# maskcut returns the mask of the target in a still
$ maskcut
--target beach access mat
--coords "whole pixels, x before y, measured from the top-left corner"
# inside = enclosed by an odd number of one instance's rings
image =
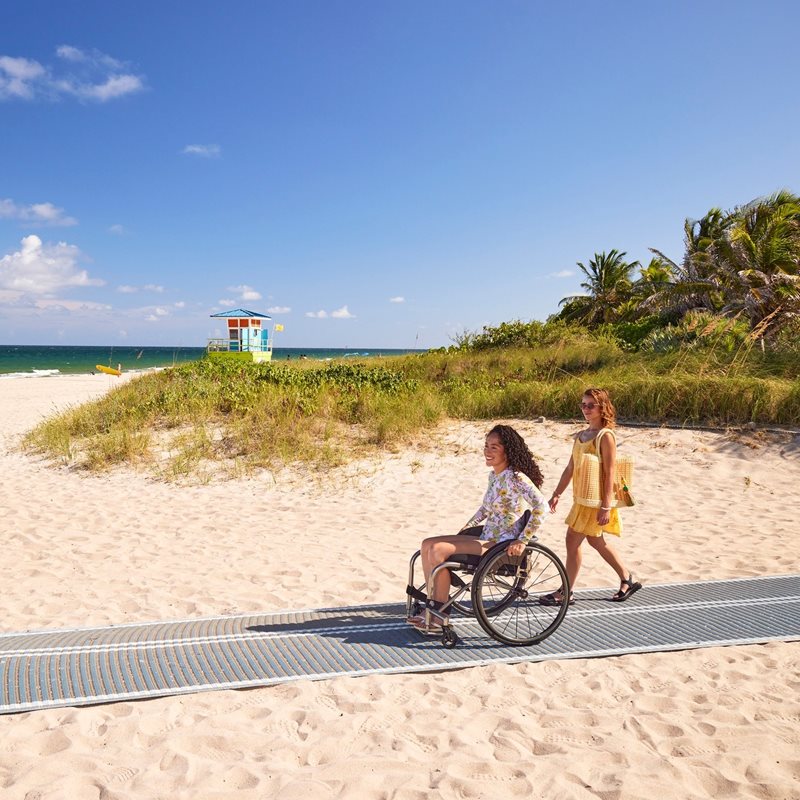
[[[561,627],[540,645],[510,648],[489,638],[474,619],[461,617],[451,620],[461,639],[456,649],[443,648],[438,638],[424,637],[404,622],[405,605],[401,603],[291,611],[83,629],[0,634],[0,714],[64,706],[76,706],[234,688],[259,687],[296,680],[451,669],[490,664],[593,657],[800,639],[800,574],[745,579],[646,586],[625,603],[609,603],[610,589],[580,590]]]

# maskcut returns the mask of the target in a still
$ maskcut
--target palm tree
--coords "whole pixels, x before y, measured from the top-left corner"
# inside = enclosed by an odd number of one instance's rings
[[[576,262],[586,279],[581,285],[587,294],[569,296],[562,299],[559,305],[564,307],[557,317],[569,321],[576,321],[591,326],[620,319],[622,306],[630,299],[632,287],[630,276],[633,270],[640,265],[638,261],[628,263],[624,260],[626,253],[613,249],[609,252],[595,253],[586,266],[581,262]]]
[[[787,191],[781,191],[769,197],[757,199],[726,214],[713,208],[701,220],[685,222],[685,252],[682,264],[678,265],[656,250],[651,251],[671,266],[674,277],[669,283],[642,300],[641,310],[658,309],[661,313],[682,316],[690,310],[705,310],[731,317],[744,313],[753,329],[761,335],[775,332],[800,314],[800,198]]]
[[[665,318],[679,318],[691,311],[702,311],[719,312],[724,304],[716,277],[716,270],[713,258],[713,248],[725,235],[732,222],[731,215],[713,207],[708,213],[698,220],[685,219],[684,224],[684,257],[679,265],[659,250],[650,248],[658,260],[667,266],[671,274],[671,278],[660,286],[654,286],[652,291],[642,299],[641,311],[651,313],[655,311]]]
[[[673,279],[673,268],[670,262],[663,258],[656,256],[650,260],[647,267],[640,267],[640,277],[636,284],[658,287],[667,285]]]
[[[632,285],[632,301],[640,305],[650,296],[667,288],[675,279],[676,269],[671,261],[662,256],[654,256],[646,267],[640,267],[639,277]]]
[[[759,327],[764,335],[774,333],[794,318],[800,315],[800,198],[783,189],[769,197],[756,200],[733,212],[734,221],[727,234],[712,247],[713,257],[722,282],[727,290],[727,302],[723,312],[728,315],[743,312],[754,330]]]

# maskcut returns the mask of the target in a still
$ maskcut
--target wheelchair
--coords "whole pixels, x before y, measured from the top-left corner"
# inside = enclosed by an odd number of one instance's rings
[[[540,643],[555,632],[565,618],[569,604],[547,606],[539,603],[539,596],[555,592],[569,597],[569,583],[564,565],[556,554],[540,543],[533,537],[521,556],[511,557],[505,553],[510,541],[499,542],[482,555],[456,554],[433,570],[430,585],[416,585],[414,573],[420,550],[416,551],[410,560],[406,607],[408,617],[423,613],[429,626],[431,621],[432,589],[435,577],[441,569],[449,569],[451,574],[451,594],[440,610],[448,615],[452,612],[475,617],[483,630],[492,638],[504,644],[515,646],[528,646]],[[460,640],[451,623],[442,625],[441,644],[449,649],[455,647]],[[531,512],[527,511],[515,526],[516,531],[523,529]],[[475,536],[482,530],[478,527],[460,533]]]

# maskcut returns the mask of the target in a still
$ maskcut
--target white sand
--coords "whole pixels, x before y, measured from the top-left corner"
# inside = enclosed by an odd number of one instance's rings
[[[438,674],[381,676],[323,681],[0,717],[0,798],[55,798],[379,798],[409,800],[428,798],[800,798],[800,643],[770,645],[466,669]],[[98,396],[118,379],[96,376],[0,380],[0,578],[3,631],[122,623],[280,609],[403,600],[408,558],[425,534],[457,531],[479,504],[487,477],[481,454],[485,423],[449,423],[425,444],[349,468],[345,477],[302,484],[296,477],[257,477],[202,486],[174,486],[126,469],[98,477],[52,467],[14,450],[20,434],[57,408]],[[622,428],[619,443],[637,457],[636,508],[623,511],[627,529],[618,550],[636,574],[653,583],[792,573],[798,564],[793,508],[800,472],[800,438]],[[575,424],[514,422],[539,458],[550,492],[565,464]],[[611,572],[588,547],[579,585],[615,587]],[[549,521],[541,539],[563,554],[563,522],[569,502]]]

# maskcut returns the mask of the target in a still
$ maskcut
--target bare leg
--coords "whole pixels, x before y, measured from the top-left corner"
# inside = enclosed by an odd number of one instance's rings
[[[599,536],[586,537],[591,547],[600,554],[604,561],[612,567],[621,581],[627,580],[629,574],[616,552],[605,540],[602,534]]]
[[[443,563],[456,553],[465,553],[475,555],[480,555],[485,552],[492,543],[483,541],[471,536],[443,536],[426,539],[421,543],[421,556],[424,575],[427,585],[434,568]],[[446,601],[449,595],[450,585],[450,577],[449,570],[440,570],[436,576],[432,596],[435,601],[440,602]]]
[[[582,555],[581,546],[586,536],[575,531],[568,526],[566,537],[566,544],[567,556],[566,569],[570,587],[570,591],[574,591],[577,579],[582,563]]]

